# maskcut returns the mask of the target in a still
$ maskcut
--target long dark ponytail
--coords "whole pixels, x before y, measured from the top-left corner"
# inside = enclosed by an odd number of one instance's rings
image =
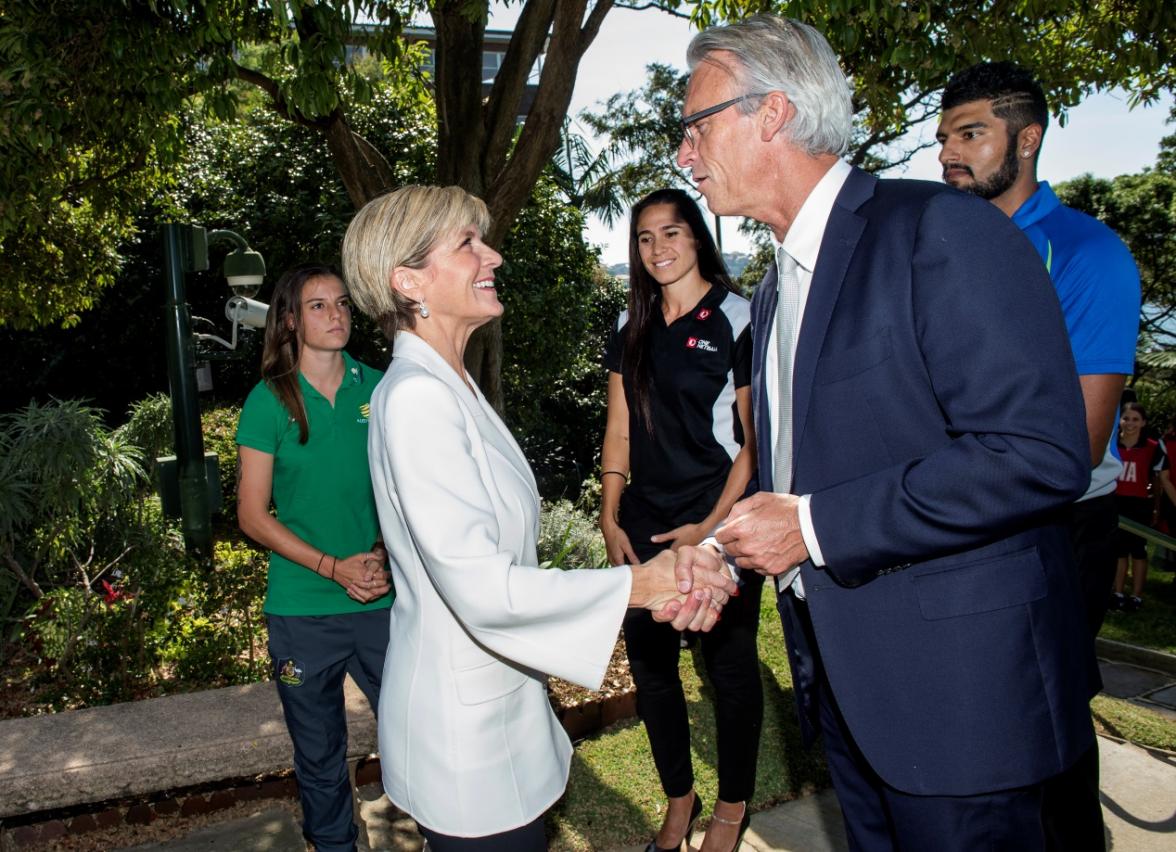
[[[302,326],[301,294],[307,282],[317,277],[333,277],[341,280],[339,273],[334,267],[322,264],[303,264],[286,271],[276,283],[267,316],[261,366],[261,376],[299,426],[299,444],[306,444],[309,436],[309,426],[298,376],[299,346],[298,334]]]
[[[633,205],[630,215],[629,244],[629,317],[626,329],[622,370],[632,377],[633,399],[627,401],[649,434],[654,433],[650,398],[650,328],[660,307],[661,286],[646,270],[641,257],[637,230],[639,218],[644,210],[653,205],[668,204],[673,206],[679,218],[686,223],[696,242],[699,272],[703,280],[732,292],[737,292],[698,205],[685,191],[673,187],[652,192]]]

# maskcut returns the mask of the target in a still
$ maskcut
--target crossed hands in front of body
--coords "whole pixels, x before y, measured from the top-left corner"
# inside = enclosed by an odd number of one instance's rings
[[[367,603],[389,593],[391,589],[391,574],[387,567],[388,554],[382,542],[376,542],[370,551],[358,553],[337,561],[333,579],[345,588],[349,597],[362,603]]]

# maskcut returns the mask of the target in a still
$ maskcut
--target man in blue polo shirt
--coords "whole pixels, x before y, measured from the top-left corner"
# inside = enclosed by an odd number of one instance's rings
[[[1088,491],[1073,507],[1069,524],[1078,562],[1091,638],[1097,634],[1105,615],[1114,576],[1117,515],[1114,498],[1116,479],[1121,466],[1116,454],[1117,405],[1127,377],[1133,373],[1140,304],[1139,274],[1129,250],[1113,231],[1093,217],[1061,205],[1048,183],[1036,180],[1037,162],[1049,116],[1042,88],[1029,73],[1010,62],[976,64],[951,78],[941,100],[942,115],[937,133],[944,181],[957,188],[990,200],[1012,218],[1037,249],[1048,269],[1061,304],[1083,392],[1091,453],[1092,475]],[[1083,760],[1046,787],[1043,818],[1048,848],[1070,850],[1105,849],[1099,798],[1097,745]]]

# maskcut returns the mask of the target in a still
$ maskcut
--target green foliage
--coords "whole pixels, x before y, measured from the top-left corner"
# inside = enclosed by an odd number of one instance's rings
[[[212,571],[185,556],[180,540],[158,515],[158,501],[147,501],[156,507],[151,523],[157,537],[154,544],[134,551],[111,576],[109,588],[98,593],[75,587],[56,587],[32,608],[24,620],[15,658],[20,677],[33,693],[26,711],[66,709],[129,700],[153,695],[251,682],[264,678],[267,670],[263,608],[267,556],[242,544],[217,543]]]
[[[44,405],[32,404],[0,419],[0,518],[0,571],[19,581],[27,593],[38,599],[43,593],[40,583],[71,584],[78,581],[87,586],[115,563],[121,554],[138,543],[135,499],[145,486],[141,451],[120,434],[106,429],[97,410],[74,401],[54,402]]]
[[[25,680],[37,690],[37,703],[62,708],[129,700],[149,693],[153,688],[159,648],[168,628],[163,616],[184,572],[200,570],[195,562],[188,562],[175,532],[161,516],[157,499],[142,498],[136,522],[142,535],[114,566],[89,582],[57,585],[31,606],[23,622],[19,645]]]
[[[681,133],[680,121],[688,76],[667,65],[654,63],[647,66],[647,78],[640,89],[612,95],[598,114],[587,110],[579,116],[596,134],[608,137],[610,141],[605,153],[611,161],[615,161],[614,180],[622,197],[631,204],[651,191],[669,186],[691,187],[688,175],[675,164]]]
[[[608,330],[624,305],[625,291],[599,273],[595,252],[587,247],[582,239],[583,214],[560,202],[551,183],[543,179],[536,187],[531,203],[525,207],[504,245],[501,296],[506,309],[503,324],[503,377],[508,422],[521,442],[545,497],[574,496],[582,480],[591,472],[603,436],[606,380],[599,361]]]
[[[235,439],[236,429],[240,414],[240,406],[228,406],[206,409],[201,415],[203,438],[206,452],[212,452],[217,454],[222,498],[221,518],[232,527],[236,527],[236,497],[238,449]]]
[[[543,503],[540,520],[540,532],[537,547],[541,567],[553,567],[563,569],[607,567],[608,563],[604,542],[594,519],[566,499]]]
[[[287,119],[312,125],[349,103],[370,100],[371,82],[345,59],[345,39],[360,16],[380,20],[386,30],[366,44],[371,52],[391,59],[397,54],[402,4],[377,0],[309,3],[294,0],[265,5],[239,0],[61,0],[51,4],[7,2],[0,6],[0,254],[0,326],[28,328],[49,324],[72,325],[114,281],[123,262],[116,247],[135,233],[134,215],[145,199],[161,196],[185,150],[184,130],[193,104],[205,116],[228,120],[236,117],[245,91],[233,83],[241,76],[266,91],[269,102]],[[238,45],[270,45],[269,52],[238,52]]]
[[[256,681],[265,677],[268,660],[263,650],[264,644],[264,616],[262,612],[268,564],[267,555],[242,543],[219,542],[215,545],[213,571],[190,574],[179,589],[180,594],[170,602],[169,629],[161,653],[161,661],[174,667],[170,674],[175,682],[197,684],[204,688]]]
[[[593,154],[584,137],[572,131],[571,122],[565,118],[560,141],[550,168],[551,179],[571,206],[597,216],[610,227],[625,214],[617,171],[613,169],[609,151]]]
[[[1109,180],[1086,175],[1058,186],[1056,191],[1061,201],[1098,218],[1114,230],[1130,248],[1140,272],[1143,302],[1140,347],[1143,352],[1176,348],[1176,333],[1172,332],[1171,319],[1176,308],[1176,174],[1156,169],[1133,175],[1122,175]]]
[[[1134,3],[1106,0],[1073,5],[1069,0],[954,0],[932,4],[911,4],[902,0],[872,0],[868,3],[821,0],[719,0],[690,4],[692,20],[699,28],[761,12],[774,12],[811,24],[825,35],[853,84],[856,119],[849,157],[852,163],[874,172],[906,163],[921,145],[910,149],[898,143],[909,128],[938,114],[939,94],[952,74],[982,60],[1012,60],[1032,70],[1041,81],[1052,109],[1060,116],[1092,92],[1120,86],[1129,91],[1132,104],[1152,102],[1176,84],[1172,46],[1176,41],[1173,20],[1163,0],[1144,0]],[[619,168],[619,179],[631,199],[661,185],[688,186],[673,163],[680,138],[678,123],[686,78],[667,66],[650,65],[647,83],[639,90],[612,97],[601,114],[581,116],[600,134],[610,134],[613,143],[605,151],[617,162],[628,156],[630,164]]]
[[[24,328],[49,323],[75,324],[79,312],[91,306],[97,294],[112,284],[120,262],[114,247],[131,233],[131,210],[160,182],[159,168],[175,161],[179,150],[179,126],[173,112],[190,84],[198,59],[190,34],[166,25],[142,3],[118,4],[63,0],[52,5],[8,2],[0,9],[0,201],[0,275],[6,283],[0,290],[0,324]]]
[[[97,411],[74,401],[31,406],[0,421],[0,446],[7,450],[0,461],[0,515],[4,520],[0,543],[7,612],[18,604],[26,613],[4,655],[34,695],[27,710],[58,709],[133,699],[161,691],[248,682],[264,675],[264,623],[261,611],[268,557],[240,543],[217,543],[212,569],[186,555],[176,527],[162,516],[158,499],[149,491],[140,463],[146,451],[151,457],[171,450],[170,403],[159,394],[134,405],[129,422],[113,432],[102,425]],[[229,461],[224,487],[234,487],[236,409],[217,409],[204,414],[207,444]],[[25,508],[10,496],[16,491]]]
[[[171,400],[168,395],[154,392],[131,406],[128,421],[118,429],[127,442],[141,450],[149,478],[153,475],[155,468],[155,460],[163,456],[170,455],[174,453],[174,424]]]

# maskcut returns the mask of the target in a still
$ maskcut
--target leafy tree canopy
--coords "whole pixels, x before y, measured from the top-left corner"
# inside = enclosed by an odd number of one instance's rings
[[[1054,111],[1061,115],[1093,91],[1119,86],[1129,90],[1133,104],[1152,102],[1176,84],[1176,26],[1167,0],[949,0],[918,3],[898,0],[720,0],[694,9],[694,20],[700,25],[741,18],[755,12],[775,12],[810,23],[825,34],[854,83],[860,132],[854,143],[854,164],[876,169],[904,161],[910,154],[879,154],[898,140],[909,126],[937,113],[939,92],[954,72],[982,60],[1010,60],[1034,70]]]
[[[1059,185],[1055,190],[1063,202],[1098,218],[1118,233],[1131,250],[1140,272],[1142,296],[1138,376],[1160,368],[1169,376],[1176,363],[1176,211],[1176,134],[1162,140],[1156,168],[1108,179],[1096,178],[1088,174]],[[1176,107],[1168,121],[1176,123]]]
[[[851,0],[721,0],[694,8],[693,20],[701,27],[767,10],[802,20],[824,32],[853,82],[857,115],[849,160],[872,172],[903,164],[919,149],[900,147],[899,140],[912,126],[937,115],[939,94],[952,74],[978,61],[1010,59],[1032,69],[1042,83],[1052,107],[1059,117],[1093,91],[1119,86],[1128,90],[1132,104],[1152,102],[1176,83],[1173,56],[1176,33],[1162,0],[1096,0],[1077,4],[1064,0],[998,0],[912,4],[901,0],[872,0],[868,3]],[[613,96],[598,113],[588,112],[581,117],[596,133],[611,138],[607,153],[618,163],[617,176],[625,197],[631,200],[658,186],[688,184],[674,162],[680,134],[678,125],[687,77],[670,66],[653,64],[642,88]]]
[[[50,323],[72,324],[119,271],[118,245],[135,231],[132,216],[142,199],[160,194],[182,153],[184,105],[196,104],[204,115],[232,121],[249,86],[277,115],[318,132],[355,207],[397,184],[386,152],[354,128],[354,109],[372,100],[371,71],[352,62],[357,45],[379,59],[391,76],[418,73],[401,36],[404,22],[427,10],[437,32],[436,69],[431,85],[438,105],[437,180],[460,185],[489,199],[496,222],[490,241],[499,244],[557,146],[580,60],[615,0],[523,0],[515,32],[493,85],[484,93],[480,57],[489,3],[472,0],[56,0],[42,3],[0,0],[0,276],[0,324],[21,328]],[[519,130],[516,120],[532,68],[543,50],[547,54],[526,124]],[[680,0],[644,4],[676,9]]]

